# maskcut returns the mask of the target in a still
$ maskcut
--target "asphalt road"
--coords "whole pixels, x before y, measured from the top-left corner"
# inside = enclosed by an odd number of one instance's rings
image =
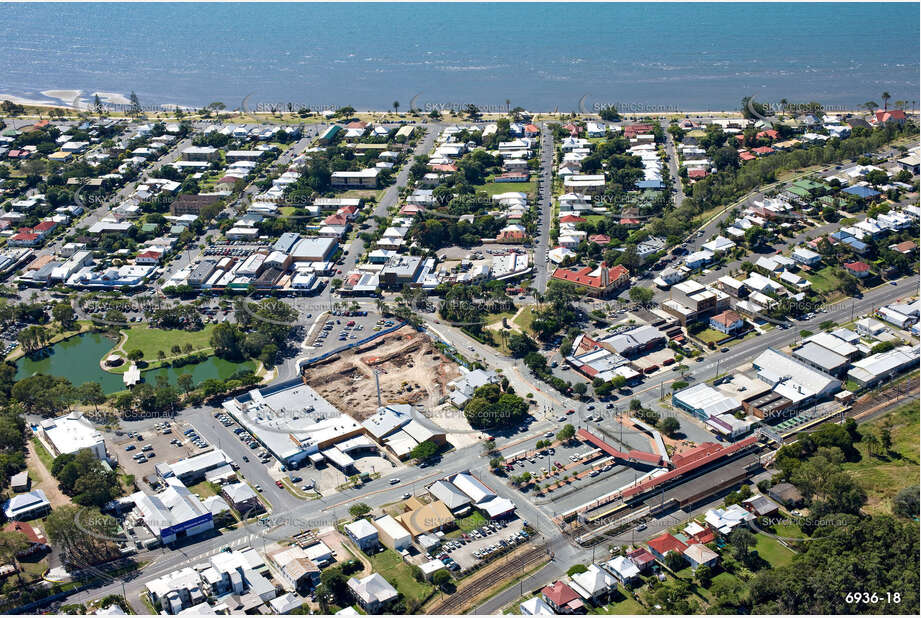
[[[534,286],[540,294],[545,292],[549,275],[548,270],[548,263],[546,257],[549,250],[549,238],[552,215],[552,201],[554,145],[553,134],[546,124],[541,124],[541,157],[540,178],[538,193],[538,206],[541,214],[537,232],[537,241],[534,245],[533,255],[535,276],[534,281]]]
[[[373,233],[379,226],[373,217],[386,217],[392,207],[396,205],[400,191],[408,182],[410,169],[412,165],[412,159],[417,156],[429,153],[432,149],[436,138],[440,131],[440,125],[420,125],[426,132],[425,136],[418,142],[409,159],[404,163],[396,177],[394,184],[387,188],[384,194],[373,210],[372,217],[367,219],[369,226],[366,232]],[[345,256],[341,270],[343,274],[351,271],[365,251],[365,243],[357,234],[349,246],[349,255]]]

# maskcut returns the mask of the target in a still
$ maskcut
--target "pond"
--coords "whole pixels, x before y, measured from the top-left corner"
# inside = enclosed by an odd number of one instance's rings
[[[35,359],[24,357],[17,361],[17,380],[39,373],[69,379],[74,386],[93,381],[100,383],[105,394],[125,390],[121,374],[112,374],[101,369],[99,362],[112,349],[116,342],[110,338],[98,333],[87,333],[69,339],[54,345],[47,356]],[[255,363],[251,361],[236,363],[212,356],[202,362],[177,368],[162,368],[143,372],[142,376],[147,383],[155,384],[159,375],[165,376],[170,383],[176,385],[178,376],[190,373],[196,385],[210,378],[225,379],[242,370],[255,370]]]

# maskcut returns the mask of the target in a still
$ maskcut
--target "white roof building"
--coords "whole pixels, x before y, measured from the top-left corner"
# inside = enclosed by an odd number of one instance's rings
[[[738,504],[735,504],[725,509],[720,508],[708,510],[705,515],[705,519],[706,523],[723,535],[727,535],[739,525],[751,520],[755,517]]]
[[[757,371],[758,378],[764,382],[771,385],[774,391],[792,401],[794,405],[805,404],[824,397],[830,396],[841,389],[841,381],[812,368],[772,349],[767,349],[753,361],[753,365]]]
[[[713,416],[736,411],[742,407],[740,402],[736,399],[702,382],[673,394],[673,403],[679,407],[688,411],[705,420]]]
[[[83,449],[89,449],[97,459],[106,459],[106,450],[103,437],[93,424],[80,413],[76,411],[58,418],[41,421],[39,435],[55,457],[65,454],[75,453]]]
[[[556,615],[552,608],[539,596],[535,596],[520,604],[519,608],[522,615]]]
[[[497,495],[476,478],[469,473],[463,472],[456,475],[452,481],[454,485],[470,498],[474,504],[478,505],[494,498]]]

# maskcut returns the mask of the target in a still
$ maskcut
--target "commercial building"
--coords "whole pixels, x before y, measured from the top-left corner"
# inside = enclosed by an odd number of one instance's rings
[[[862,360],[853,363],[853,368],[848,371],[847,377],[862,388],[872,387],[899,374],[917,366],[919,362],[919,347],[901,346],[888,351],[872,355]]]
[[[176,478],[166,479],[167,488],[162,492],[152,496],[138,491],[129,497],[135,506],[135,517],[165,544],[171,543],[214,529],[213,519],[210,510]]]
[[[165,480],[174,477],[186,485],[194,484],[205,479],[207,473],[231,464],[232,460],[220,448],[202,454],[182,459],[170,464],[165,463],[155,466],[158,476]]]
[[[694,280],[686,280],[671,287],[668,299],[661,304],[662,309],[677,318],[683,326],[696,321],[708,318],[729,308],[730,302],[730,296],[720,290],[706,287]]]
[[[422,535],[433,534],[455,525],[455,517],[443,502],[436,500],[429,503],[424,503],[417,498],[412,497],[404,502],[405,511],[396,518],[416,540]]]
[[[352,418],[343,414],[298,377],[286,382],[251,391],[223,403],[224,409],[248,431],[277,459],[286,467],[299,468],[309,458],[319,464],[327,459],[323,453],[338,443],[363,434],[365,429]]]
[[[830,350],[814,342],[807,342],[806,344],[793,351],[793,357],[812,367],[830,375],[841,378],[846,371],[849,364],[848,358]]]
[[[416,282],[423,268],[423,258],[418,256],[396,255],[382,268],[379,274],[379,284],[381,288],[392,290],[399,290],[405,285],[411,285]]]
[[[77,452],[87,448],[97,459],[103,460],[107,458],[107,453],[103,437],[93,424],[80,413],[76,411],[64,416],[39,422],[38,436],[40,440],[54,457]]]
[[[742,404],[736,399],[704,383],[699,383],[686,389],[674,393],[672,397],[672,403],[677,407],[684,410],[705,421],[712,417],[727,413],[731,413],[742,408]]]
[[[383,545],[398,552],[409,548],[412,543],[412,536],[407,530],[390,515],[385,515],[371,521],[378,532],[378,538]]]
[[[221,495],[227,502],[232,507],[245,518],[252,516],[264,510],[264,507],[255,491],[247,484],[243,482],[238,482],[225,485],[221,490]]]
[[[175,615],[184,609],[205,602],[206,598],[201,577],[197,571],[189,567],[186,567],[170,573],[146,583],[145,587],[152,603],[155,605],[159,604],[166,614]]]
[[[841,381],[825,373],[812,368],[772,349],[767,349],[752,362],[759,379],[772,386],[773,392],[791,401],[790,407],[798,409],[828,397],[839,391],[841,387]]]
[[[311,589],[319,582],[320,570],[310,559],[306,551],[297,545],[292,545],[269,551],[265,554],[271,564],[275,566],[274,571],[278,576],[285,589],[293,591],[303,591]]]

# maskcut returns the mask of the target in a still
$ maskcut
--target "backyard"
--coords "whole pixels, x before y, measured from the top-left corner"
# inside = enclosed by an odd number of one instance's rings
[[[839,285],[840,281],[834,273],[834,267],[828,266],[819,270],[804,275],[812,284],[813,289],[820,293],[827,293],[836,289]]]
[[[381,552],[368,557],[375,572],[379,573],[405,597],[423,603],[434,591],[434,587],[427,582],[419,582],[413,576],[411,567],[403,561],[400,555],[391,549],[386,549]]]

